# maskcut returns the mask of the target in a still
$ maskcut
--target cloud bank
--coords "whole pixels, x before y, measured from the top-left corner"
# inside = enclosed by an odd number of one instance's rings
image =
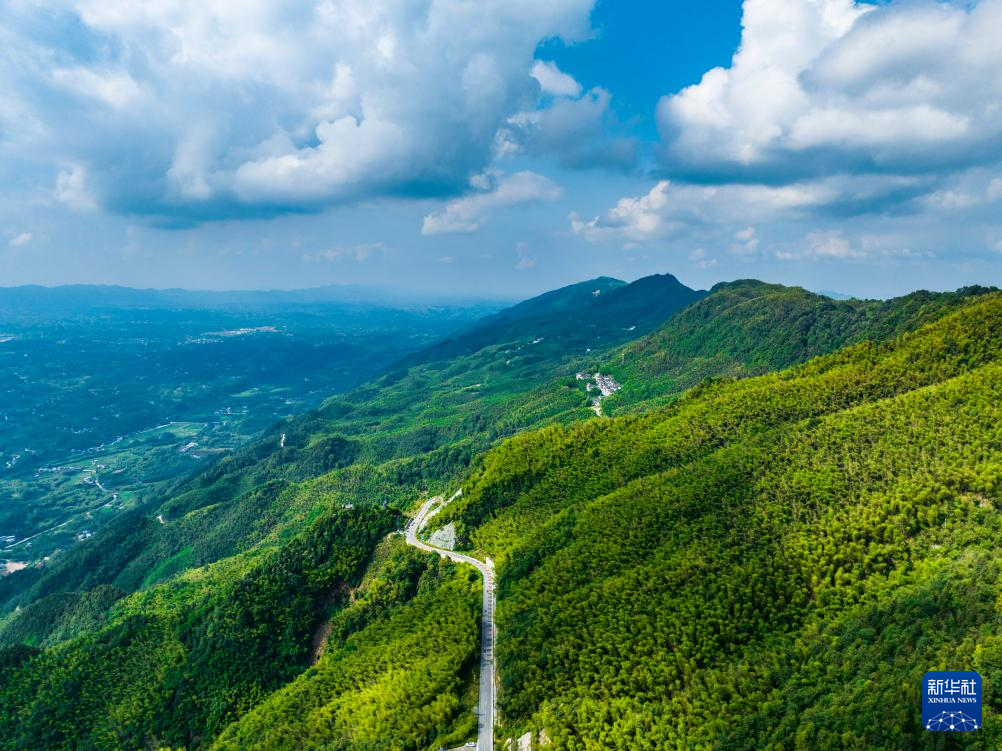
[[[891,254],[890,244],[899,243],[898,255],[935,235],[941,247],[957,241],[934,227],[964,228],[972,249],[990,247],[1002,196],[1002,44],[1002,0],[983,0],[979,3],[903,1],[875,5],[843,0],[745,0],[742,41],[729,66],[709,69],[698,83],[659,100],[657,118],[661,139],[658,169],[667,177],[644,195],[625,197],[605,213],[590,219],[571,217],[572,230],[591,242],[652,243],[685,236],[703,241],[716,230],[717,246],[748,258],[764,252],[763,236],[783,234],[784,245],[772,253],[777,260],[853,260],[875,253]],[[883,238],[847,237],[839,227],[843,225],[869,230],[880,224]],[[751,229],[754,248],[739,235]]]
[[[561,188],[548,178],[530,171],[523,171],[509,176],[499,173],[490,173],[477,176],[472,182],[474,193],[449,201],[443,208],[424,217],[422,228],[422,235],[469,233],[477,231],[489,218],[493,212],[505,208],[556,200],[563,194]]]
[[[587,34],[593,0],[482,0],[316,0],[292,4],[277,0],[151,0],[119,4],[96,0],[12,0],[0,10],[0,42],[8,51],[0,60],[0,154],[16,162],[34,161],[51,169],[52,192],[69,207],[84,211],[100,206],[119,213],[159,216],[180,222],[304,210],[376,196],[449,196],[464,191],[471,176],[484,171],[494,156],[498,130],[513,114],[531,108],[542,90],[573,94],[573,80],[552,66],[532,64],[538,43],[557,36],[571,41]]]
[[[729,68],[712,68],[699,83],[660,101],[656,116],[665,141],[664,162],[673,170],[707,182],[742,180],[780,182],[848,172],[911,176],[947,173],[964,166],[1002,157],[1002,49],[1002,1],[984,0],[971,9],[958,3],[898,2],[880,6],[864,5],[847,0],[745,0],[742,43]]]

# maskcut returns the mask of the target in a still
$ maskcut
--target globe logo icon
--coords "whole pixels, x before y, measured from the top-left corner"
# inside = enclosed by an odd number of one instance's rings
[[[977,720],[961,711],[955,712],[943,712],[935,717],[926,722],[926,730],[945,731],[949,730],[958,731],[963,731],[978,730],[979,724]]]

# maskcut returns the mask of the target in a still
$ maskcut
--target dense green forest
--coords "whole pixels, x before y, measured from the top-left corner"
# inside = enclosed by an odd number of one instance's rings
[[[864,343],[776,375],[707,385],[665,410],[522,435],[489,454],[441,523],[456,520],[473,544],[502,562],[498,611],[501,714],[512,733],[544,730],[558,748],[946,748],[920,723],[920,680],[927,669],[977,669],[986,678],[986,719],[982,731],[949,742],[996,749],[1002,739],[997,667],[1002,656],[997,549],[1002,541],[997,508],[1002,499],[1002,296],[995,294],[971,302],[938,322],[885,344]]]
[[[476,734],[476,719],[470,709],[477,699],[470,692],[477,653],[479,613],[479,578],[470,570],[461,570],[404,546],[400,537],[389,540],[372,565],[371,572],[354,597],[351,605],[335,615],[324,651],[317,664],[227,729],[211,748],[220,750],[285,749],[294,737],[295,748],[314,749],[387,748],[421,748],[457,745]]]
[[[280,550],[260,556],[257,560],[230,561],[205,570],[196,570],[116,604],[103,627],[41,653],[25,646],[5,652],[0,698],[0,724],[5,728],[2,748],[137,748],[162,745],[197,746],[255,705],[260,699],[297,675],[309,658],[307,643],[328,611],[343,606],[348,587],[359,579],[378,541],[399,523],[395,514],[377,509],[340,511],[320,518]]]
[[[601,368],[616,377],[625,387],[606,402],[606,411],[642,411],[669,400],[708,377],[743,377],[775,371],[863,340],[883,341],[936,319],[964,298],[986,290],[971,287],[948,295],[921,291],[887,301],[871,300],[835,300],[794,287],[743,280],[715,286],[708,297],[673,317],[671,325],[660,328],[617,351]]]
[[[40,567],[0,579],[0,749],[425,749],[457,744],[473,734],[480,579],[408,548],[395,533],[419,498],[464,487],[464,495],[434,521],[456,524],[461,544],[492,557],[498,564],[498,655],[501,736],[542,732],[556,748],[936,748],[917,724],[918,677],[932,667],[971,667],[986,676],[986,727],[968,742],[991,748],[1002,730],[989,719],[998,702],[990,684],[998,652],[996,513],[1002,468],[999,404],[1002,297],[982,288],[877,301],[833,301],[804,291],[744,280],[696,293],[667,275],[632,283],[598,279],[518,305],[396,365],[378,379],[267,429],[260,438]],[[578,370],[611,372],[624,388],[606,401],[614,419],[596,419]]]
[[[704,291],[695,291],[683,285],[672,274],[648,276],[630,284],[614,279],[603,277],[549,292],[489,316],[451,337],[406,357],[402,364],[409,365],[476,353],[497,344],[522,340],[528,334],[540,343],[548,338],[554,338],[564,350],[599,349],[637,337],[661,325],[675,313],[706,295]]]

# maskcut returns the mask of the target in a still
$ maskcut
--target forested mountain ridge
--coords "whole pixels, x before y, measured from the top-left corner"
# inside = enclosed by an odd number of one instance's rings
[[[755,498],[745,472],[763,477],[777,451],[797,457],[798,430],[815,430],[842,413],[902,398],[948,381],[995,358],[998,296],[928,295],[928,305],[906,307],[894,327],[874,326],[873,338],[885,337],[947,314],[938,324],[893,342],[865,344],[774,376],[699,386],[669,408],[612,420],[595,420],[573,372],[611,358],[624,323],[609,320],[609,344],[588,354],[575,339],[502,336],[476,352],[396,369],[372,384],[330,400],[319,410],[277,425],[248,447],[41,571],[23,572],[0,582],[7,615],[0,624],[0,724],[0,748],[316,748],[431,748],[460,741],[470,728],[479,585],[466,573],[416,554],[387,533],[421,494],[463,486],[468,495],[441,519],[457,521],[461,537],[495,556],[501,566],[499,666],[504,730],[546,729],[560,746],[643,747],[643,737],[683,744],[690,730],[665,726],[668,711],[690,728],[694,747],[725,736],[704,716],[686,709],[693,696],[710,708],[717,694],[689,694],[713,650],[742,659],[765,638],[794,639],[777,622],[808,623],[787,578],[755,576],[754,561],[781,572],[781,561],[752,553],[744,579],[783,595],[782,608],[752,597],[727,574],[714,580],[738,593],[732,613],[714,613],[712,642],[695,641],[684,621],[657,622],[661,609],[700,618],[702,605],[682,597],[693,572],[733,563],[740,540],[776,536],[776,519],[761,515],[763,528],[736,525]],[[819,507],[809,468],[791,479],[777,473],[777,487],[798,487],[806,517]],[[662,496],[669,474],[688,487],[687,506]],[[652,671],[606,658],[628,652],[652,655]],[[824,493],[839,493],[838,468],[818,472]],[[695,308],[728,290],[723,286],[663,324],[664,334]],[[606,642],[603,628],[621,612],[630,628]],[[638,568],[638,557],[679,550],[649,571]],[[751,295],[746,316],[771,307],[772,295]],[[733,705],[731,728],[754,716],[750,705]],[[664,636],[694,649],[664,657]],[[572,628],[575,608],[601,644]],[[709,361],[696,381],[732,373]],[[765,690],[735,678],[727,692]],[[702,507],[715,493],[724,507],[714,516]],[[849,586],[833,571],[826,592]],[[583,532],[602,538],[626,535],[608,548]],[[754,613],[771,613],[766,629],[755,626]],[[645,580],[670,599],[653,602]],[[971,348],[978,336],[986,343],[980,355]],[[651,701],[657,690],[674,704]],[[598,527],[577,524],[604,515]],[[638,486],[650,494],[634,504]],[[807,557],[802,539],[792,550]],[[800,348],[778,358],[805,356]],[[573,564],[570,578],[558,562]]]
[[[989,292],[990,288],[970,287],[951,293],[916,292],[887,300],[836,300],[798,288],[747,280],[716,284],[708,295],[684,310],[663,326],[621,348],[601,367],[620,382],[624,389],[606,402],[606,412],[641,410],[652,406],[648,399],[664,401],[708,377],[743,377],[774,371],[864,340],[882,341],[936,319],[964,299]]]
[[[526,339],[544,341],[549,338],[558,341],[563,349],[581,352],[602,349],[635,338],[661,325],[675,313],[707,294],[687,287],[670,274],[645,277],[629,284],[605,276],[543,294],[483,319],[466,330],[405,358],[402,364],[411,365],[476,353],[486,347]]]
[[[1001,741],[1002,616],[997,606],[1001,569],[994,551],[1002,544],[1002,407],[1002,294],[974,298],[941,320],[884,344],[864,343],[773,375],[704,386],[666,410],[523,434],[490,452],[464,487],[464,496],[436,521],[458,523],[461,537],[498,562],[498,659],[500,710],[508,735],[544,730],[556,748],[716,748],[865,749],[946,748],[921,726],[920,681],[930,669],[975,669],[985,678],[985,725],[951,741],[961,747],[996,749]]]

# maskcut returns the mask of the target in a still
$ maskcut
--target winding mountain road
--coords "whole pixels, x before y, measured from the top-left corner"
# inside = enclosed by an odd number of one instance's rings
[[[479,680],[478,729],[477,751],[494,751],[493,737],[495,709],[494,656],[495,633],[494,614],[495,597],[493,563],[488,559],[484,562],[463,554],[435,547],[418,539],[418,535],[428,516],[438,503],[442,503],[442,497],[435,497],[425,502],[417,514],[406,527],[406,543],[423,551],[435,553],[454,561],[474,566],[483,576],[482,638]]]

